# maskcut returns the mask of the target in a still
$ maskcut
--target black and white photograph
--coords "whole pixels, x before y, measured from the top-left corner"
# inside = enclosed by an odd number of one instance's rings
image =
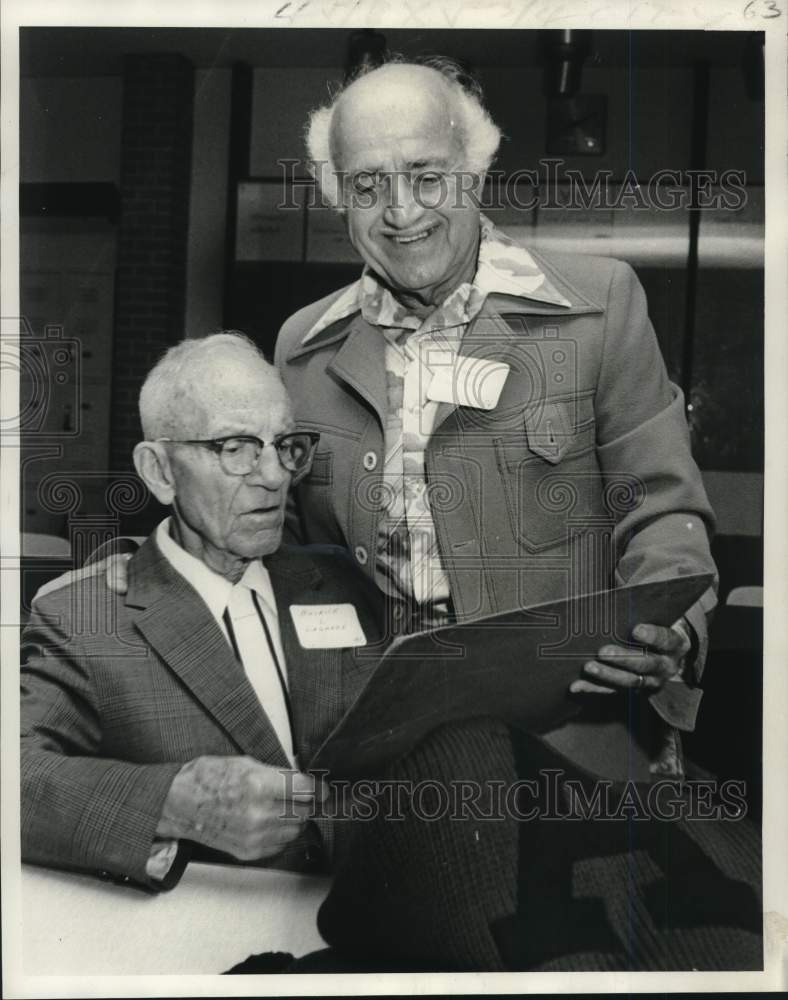
[[[151,996],[451,992],[778,990],[785,987],[788,923],[785,863],[786,601],[786,14],[783,0],[742,0],[658,16],[651,4],[467,4],[433,12],[303,0],[260,5],[140,5],[130,12],[15,4],[3,13],[2,599],[4,996]]]

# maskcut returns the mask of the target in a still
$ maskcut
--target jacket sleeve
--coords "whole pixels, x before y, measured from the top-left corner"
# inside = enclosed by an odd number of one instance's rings
[[[715,522],[697,466],[692,457],[682,392],[669,380],[648,315],[644,291],[630,266],[619,261],[610,284],[605,332],[596,397],[597,453],[603,474],[613,480],[620,476],[628,485],[629,497],[622,507],[616,530],[618,584],[632,584],[683,574],[713,572],[715,583],[685,615],[695,634],[696,646],[694,662],[688,665],[688,680],[700,679],[708,646],[708,622],[716,601],[716,571],[708,543]],[[683,729],[693,729],[700,695],[685,683],[668,685],[650,700],[655,709],[669,723]]]
[[[21,702],[21,829],[23,860],[38,864],[82,870],[154,890],[169,888],[177,882],[185,866],[185,855],[177,857],[163,882],[151,878],[145,871],[162,808],[173,778],[182,765],[178,763],[140,765],[101,757],[102,737],[99,698],[91,670],[91,658],[71,638],[61,622],[66,620],[67,599],[49,605],[60,613],[45,613],[42,602],[34,602],[32,618],[22,637]]]

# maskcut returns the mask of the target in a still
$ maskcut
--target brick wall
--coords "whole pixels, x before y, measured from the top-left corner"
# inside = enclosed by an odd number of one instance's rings
[[[141,435],[137,409],[137,396],[145,375],[164,350],[184,336],[187,239],[193,118],[194,74],[192,63],[178,54],[127,55],[124,65],[123,124],[121,150],[121,208],[116,285],[111,425],[111,468],[118,470],[131,466],[131,451]]]

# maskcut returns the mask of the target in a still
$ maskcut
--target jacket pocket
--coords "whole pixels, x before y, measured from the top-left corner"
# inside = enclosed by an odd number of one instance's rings
[[[527,447],[534,454],[552,464],[559,463],[568,450],[572,448],[575,442],[574,429],[571,424],[567,410],[567,404],[560,402],[547,402],[528,410],[524,416],[524,423]]]
[[[563,401],[546,401],[532,407],[523,414],[522,434],[495,438],[496,456],[512,532],[518,546],[534,552],[558,546],[569,538],[570,520],[598,514],[602,508],[602,486],[596,455],[593,404],[591,397],[579,400]]]

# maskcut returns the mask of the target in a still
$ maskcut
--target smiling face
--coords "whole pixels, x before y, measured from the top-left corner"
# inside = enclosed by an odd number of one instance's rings
[[[428,67],[388,65],[353,83],[337,102],[332,125],[332,154],[338,170],[344,175],[343,201],[350,240],[369,267],[379,275],[408,306],[422,306],[422,313],[440,304],[461,283],[474,277],[479,236],[479,181],[472,187],[469,175],[463,175],[464,153],[454,96],[440,74]]]
[[[221,467],[218,455],[205,447],[172,443],[166,446],[174,489],[172,501],[177,539],[186,550],[223,575],[238,576],[244,562],[273,553],[280,545],[284,519],[284,511],[291,474],[281,466],[275,449],[266,446],[254,471],[245,476],[228,475]],[[177,388],[182,400],[178,411],[186,413],[176,437],[183,439],[213,439],[236,435],[254,435],[269,444],[279,435],[295,429],[291,408],[283,385],[269,365],[245,351],[224,349]]]

